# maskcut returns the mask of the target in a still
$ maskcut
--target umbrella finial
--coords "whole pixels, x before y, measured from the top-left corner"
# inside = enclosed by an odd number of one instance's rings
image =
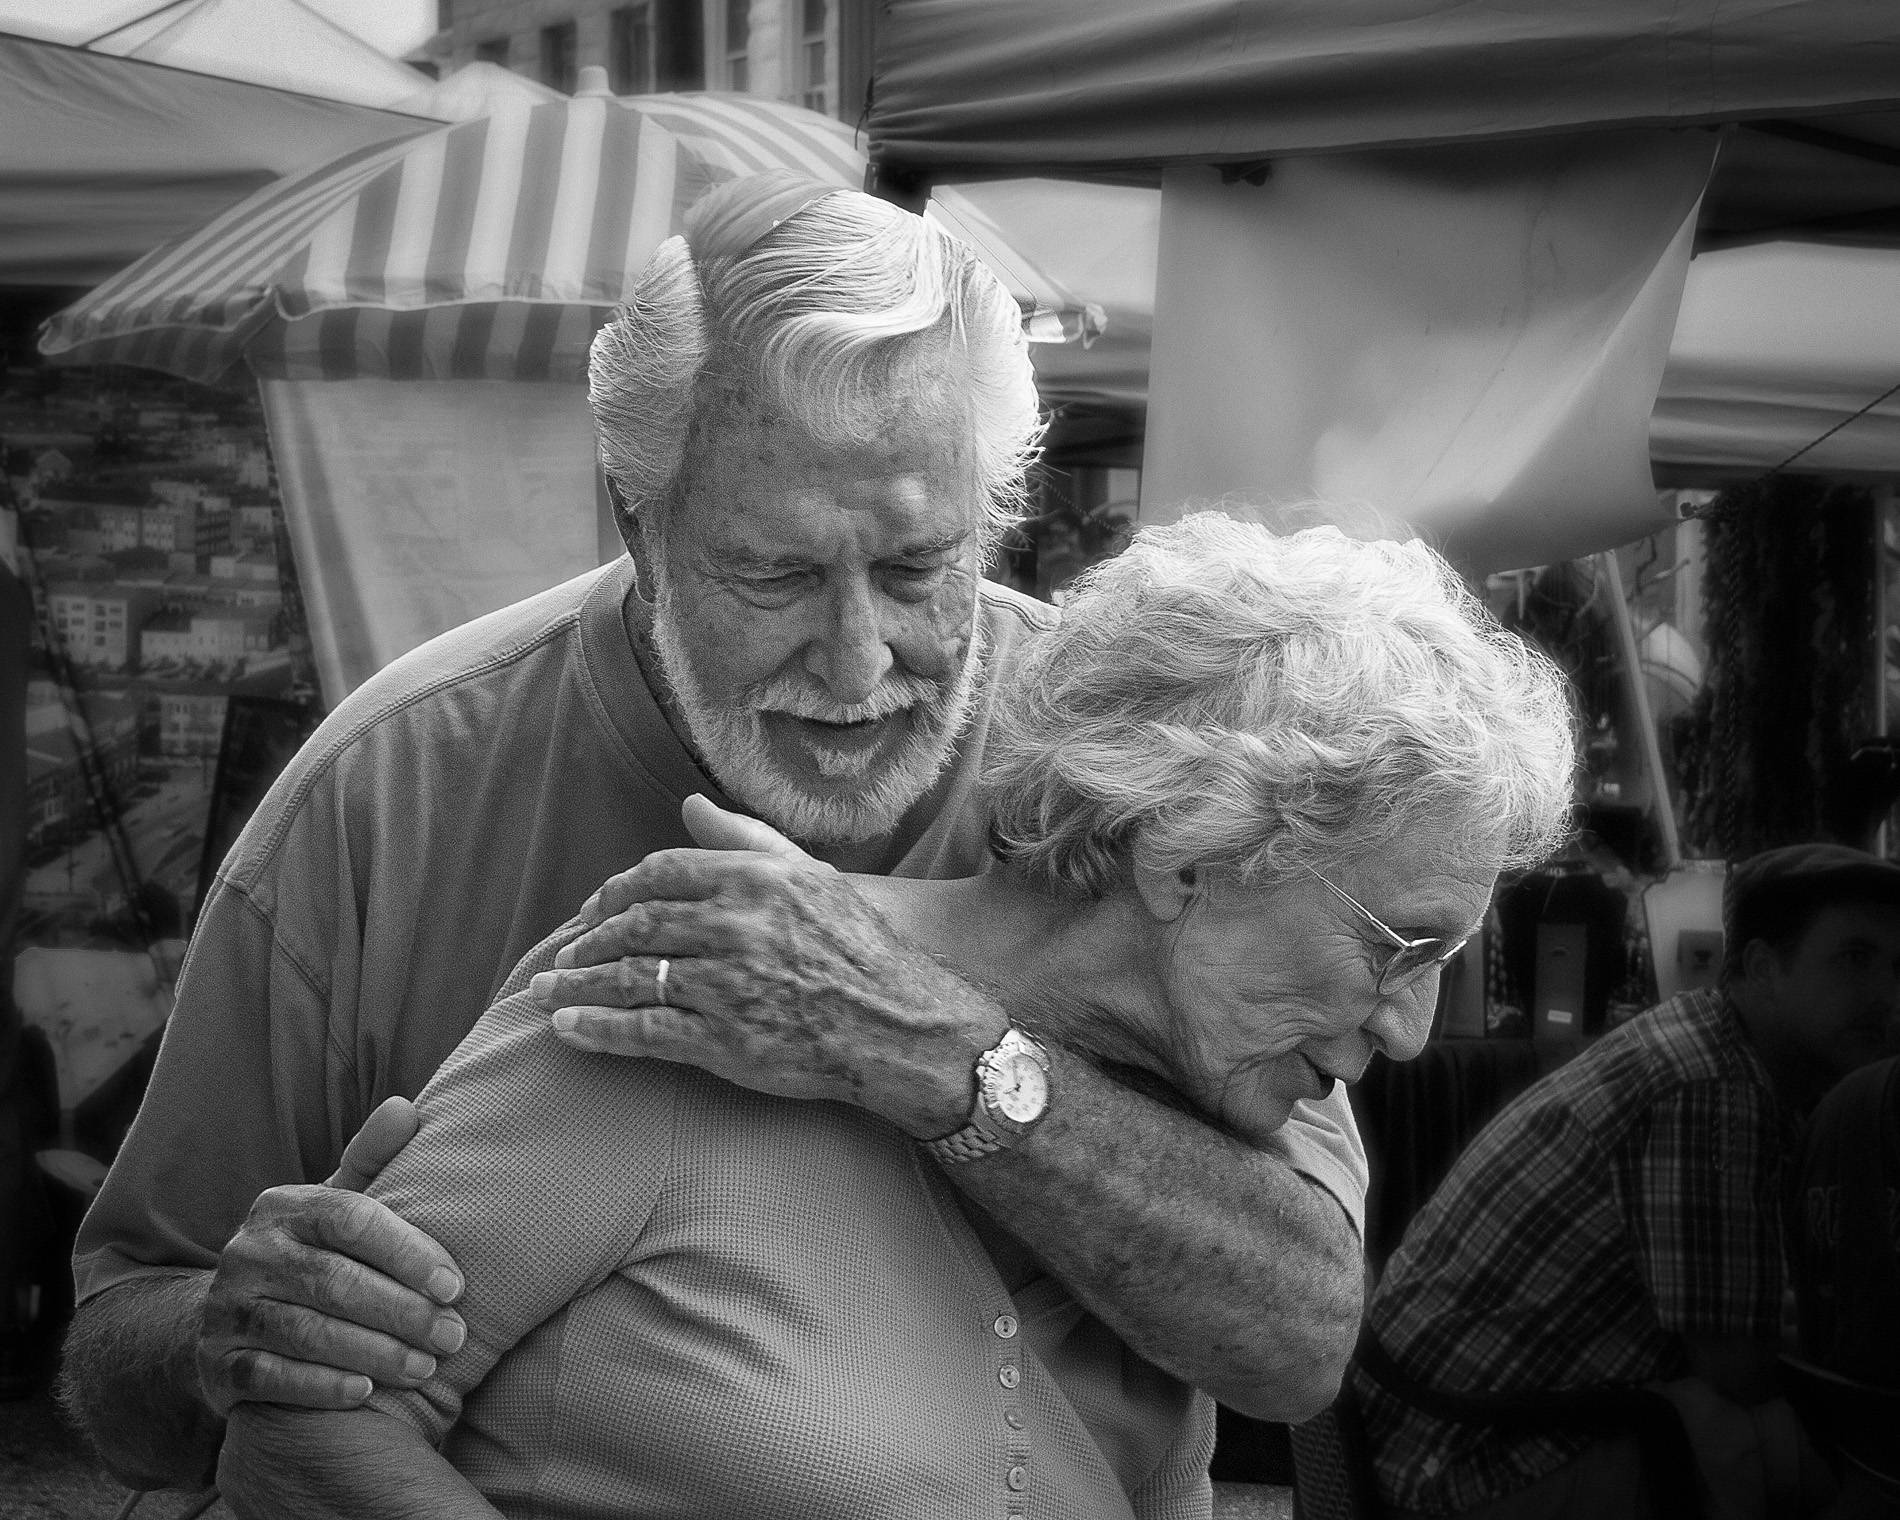
[[[578,97],[595,96],[611,96],[613,92],[610,87],[606,70],[602,65],[583,65],[579,70],[577,87],[574,94]]]

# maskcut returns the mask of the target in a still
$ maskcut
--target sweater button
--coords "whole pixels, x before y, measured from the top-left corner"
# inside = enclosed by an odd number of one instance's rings
[[[1019,1386],[1021,1379],[1021,1373],[1019,1368],[1013,1364],[1005,1364],[999,1371],[999,1382],[1005,1389],[1014,1389]]]
[[[1006,1483],[1011,1490],[1019,1492],[1024,1490],[1027,1485],[1027,1475],[1026,1470],[1023,1466],[1017,1465],[1010,1468],[1006,1475]]]

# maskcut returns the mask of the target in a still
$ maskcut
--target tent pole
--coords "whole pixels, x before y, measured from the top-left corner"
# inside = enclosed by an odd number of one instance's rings
[[[1661,844],[1663,871],[1673,870],[1681,861],[1680,841],[1652,711],[1642,675],[1639,649],[1614,550],[1599,552],[1595,557],[1598,578],[1608,597],[1613,622],[1646,771],[1650,777]]]
[[[1872,671],[1872,727],[1876,738],[1884,738],[1888,731],[1887,668],[1887,635],[1889,616],[1887,529],[1893,514],[1895,494],[1892,484],[1883,483],[1874,488],[1873,538],[1872,551],[1874,578],[1873,594],[1874,628]],[[1890,807],[1875,832],[1872,848],[1874,854],[1885,857],[1888,852]]]

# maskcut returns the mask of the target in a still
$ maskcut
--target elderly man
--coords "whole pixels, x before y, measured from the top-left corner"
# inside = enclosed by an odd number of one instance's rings
[[[1771,851],[1739,864],[1728,883],[1725,965],[1719,990],[1687,992],[1647,1012],[1529,1090],[1482,1132],[1411,1227],[1375,1294],[1355,1382],[1384,1500],[1401,1513],[1513,1518],[1666,1514],[1634,1436],[1588,1432],[1545,1395],[1652,1385],[1680,1412],[1715,1514],[1797,1515],[1828,1487],[1775,1380],[1784,1289],[1780,1201],[1794,1125],[1839,1078],[1891,1050],[1900,1031],[1900,867],[1848,848],[1812,844]]]
[[[984,859],[983,815],[970,796],[989,723],[985,694],[1047,627],[1046,610],[978,580],[984,547],[1015,501],[1038,427],[1032,380],[1009,298],[969,253],[928,225],[867,197],[764,176],[710,196],[687,238],[667,244],[598,350],[592,402],[629,557],[452,633],[386,669],[343,703],[287,770],[227,860],[201,918],[150,1094],[78,1243],[78,1311],[65,1370],[71,1402],[116,1473],[142,1486],[199,1481],[212,1470],[224,1415],[241,1399],[337,1408],[424,1382],[462,1342],[456,1266],[436,1244],[363,1196],[313,1184],[371,1176],[411,1132],[399,1104],[349,1142],[382,1100],[414,1094],[482,1013],[516,961],[607,878],[655,850],[688,843],[679,806],[693,792],[725,795],[844,867],[889,874],[969,875]],[[914,956],[866,957],[893,977],[873,1022],[805,987],[781,996],[798,1070],[719,1067],[722,1076],[790,1092],[803,1075],[848,1087],[856,1103],[937,1147],[1012,1289],[1051,1273],[1144,1358],[1266,1418],[1299,1418],[1331,1397],[1357,1322],[1363,1158],[1339,1092],[1280,1119],[1223,1113],[1221,1130],[1120,1084],[1070,1051],[1052,1050],[1046,1110],[1005,1123],[975,1071],[1021,1014],[947,974],[919,979]],[[879,945],[888,931],[870,913],[831,929]]]

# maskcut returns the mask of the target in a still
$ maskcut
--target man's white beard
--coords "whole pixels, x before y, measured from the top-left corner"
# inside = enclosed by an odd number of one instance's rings
[[[729,796],[795,839],[818,844],[856,843],[888,833],[945,769],[973,709],[980,671],[981,622],[973,617],[969,648],[953,684],[893,670],[864,703],[838,704],[816,685],[782,674],[744,690],[729,704],[713,698],[700,682],[674,616],[672,586],[656,554],[653,640],[662,675],[708,768]],[[760,716],[773,711],[840,724],[881,717],[907,709],[910,728],[896,754],[872,774],[880,754],[834,751],[813,757],[821,776],[830,781],[857,782],[848,793],[815,796],[783,769],[772,751]]]

